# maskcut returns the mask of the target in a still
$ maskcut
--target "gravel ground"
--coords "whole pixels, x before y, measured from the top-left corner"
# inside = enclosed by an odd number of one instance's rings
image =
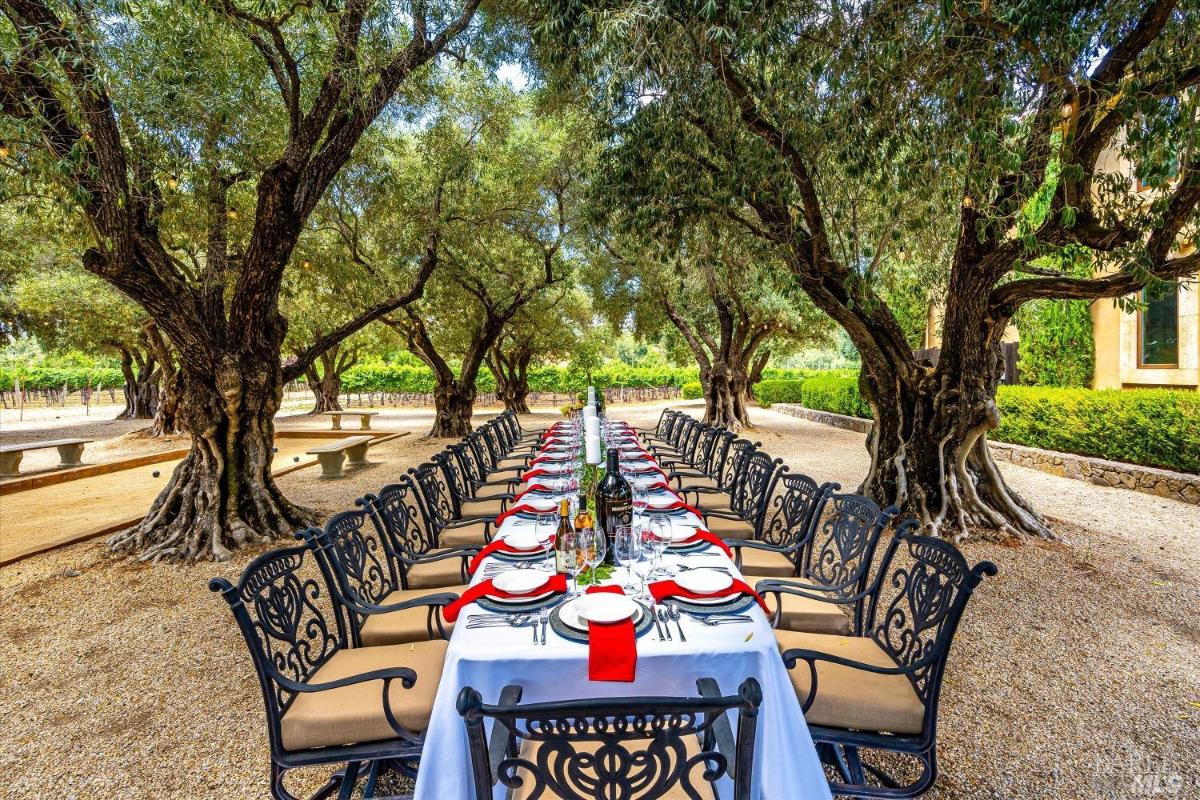
[[[969,560],[989,559],[1000,565],[1000,575],[983,583],[965,616],[946,677],[939,728],[941,776],[931,798],[1131,798],[1148,796],[1155,780],[1162,796],[1195,797],[1200,789],[1200,626],[1197,621],[1200,512],[1195,507],[1070,481],[1004,463],[1006,476],[1050,516],[1063,542],[1014,545],[975,542],[964,546]],[[101,543],[93,540],[0,568],[0,600],[9,611],[0,627],[0,716],[6,723],[0,750],[8,797],[233,798],[268,796],[266,739],[260,697],[248,657],[223,603],[204,586],[214,574],[234,578],[259,549],[238,553],[230,563],[149,567],[106,558]],[[796,469],[852,487],[867,462],[861,436],[756,409],[754,437]],[[371,452],[382,463],[340,482],[322,482],[305,470],[281,478],[281,486],[291,498],[330,514],[439,449],[443,442],[422,438],[431,416],[406,409],[377,427],[417,431]],[[635,423],[653,423],[659,406],[616,410]],[[311,787],[316,774],[296,776]]]

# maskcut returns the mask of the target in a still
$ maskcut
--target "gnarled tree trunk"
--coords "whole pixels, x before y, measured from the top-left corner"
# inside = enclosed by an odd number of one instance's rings
[[[705,408],[704,422],[736,430],[749,426],[750,422],[746,405],[747,379],[744,369],[724,362],[716,362],[709,368],[701,372],[701,383],[704,390]]]
[[[471,433],[473,408],[477,393],[473,381],[468,384],[458,380],[446,382],[438,382],[434,390],[435,406],[435,420],[428,436],[440,438],[461,438]]]
[[[273,418],[282,398],[283,384],[277,349],[248,354],[226,353],[214,376],[182,366],[178,383],[179,414],[184,427],[192,434],[191,450],[140,523],[112,537],[108,545],[116,553],[138,553],[141,560],[194,560],[202,558],[225,559],[233,549],[246,544],[289,535],[294,529],[315,523],[314,514],[289,502],[276,487],[271,475],[273,448]]]
[[[146,338],[150,350],[158,363],[161,376],[161,383],[154,420],[148,432],[150,436],[160,436],[173,434],[179,432],[178,410],[179,406],[177,388],[179,373],[168,344],[154,323],[148,323],[145,328]]]
[[[497,396],[504,405],[505,409],[517,413],[530,413],[527,398],[529,393],[528,376],[528,367],[533,354],[524,344],[518,344],[506,355],[502,350],[499,339],[491,350],[487,359],[487,364],[495,379]]]
[[[119,350],[124,381],[123,391],[125,406],[115,419],[154,419],[158,405],[159,387],[158,388],[159,375],[153,355],[145,355],[122,346]]]
[[[314,396],[314,406],[310,414],[320,414],[331,411],[339,411],[343,410],[340,404],[340,376],[333,374],[327,374],[323,377],[319,376],[315,370],[307,370],[306,378],[310,389]]]

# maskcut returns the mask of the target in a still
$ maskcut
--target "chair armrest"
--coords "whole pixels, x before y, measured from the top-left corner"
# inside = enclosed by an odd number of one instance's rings
[[[742,554],[741,549],[745,547],[787,555],[795,553],[803,542],[802,539],[791,545],[778,545],[756,540],[726,539],[725,544],[735,551],[734,562],[740,571],[742,564]]]
[[[376,680],[383,680],[385,684],[384,694],[385,698],[391,681],[399,679],[405,688],[412,688],[418,677],[414,670],[404,667],[389,667],[322,683],[307,683],[299,682],[279,672],[272,664],[264,662],[264,665],[270,673],[273,680],[289,690],[294,692],[311,693],[329,690]]]
[[[737,761],[736,755],[735,742],[728,714],[722,712],[706,731],[704,740],[701,744],[702,750],[711,752],[714,748],[727,759],[727,769],[731,778],[735,777],[735,772]],[[719,687],[714,679],[707,677],[697,679],[697,688],[701,697],[708,699],[719,699],[723,697]]]
[[[459,599],[459,595],[452,592],[442,592],[385,605],[365,604],[354,602],[348,602],[349,606],[360,613],[369,614],[388,613],[422,606],[443,607]]]
[[[402,555],[400,560],[409,565],[416,565],[435,562],[449,558],[459,558],[468,559],[477,554],[482,548],[472,545],[463,545],[410,557]]]
[[[443,526],[443,529],[450,528],[458,528],[476,524],[481,521],[485,523],[485,535],[494,521],[494,517],[482,516],[473,516],[471,517],[463,517],[447,521]]]
[[[745,518],[733,511],[713,510],[711,511],[704,511],[703,514],[706,519],[711,516],[731,520],[748,522]]]
[[[802,712],[807,712],[815,699],[818,681],[816,666],[816,661],[825,661],[871,673],[887,675],[907,675],[918,671],[933,663],[937,659],[937,655],[930,655],[903,667],[881,667],[826,653],[802,648],[792,648],[781,653],[781,657],[787,669],[792,670],[800,660],[806,661],[810,672],[810,686],[807,698],[802,703]]]

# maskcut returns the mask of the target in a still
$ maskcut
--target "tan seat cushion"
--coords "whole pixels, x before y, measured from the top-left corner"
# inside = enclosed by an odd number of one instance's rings
[[[480,501],[494,499],[501,495],[507,495],[511,490],[510,484],[506,482],[490,482],[484,484],[477,489],[474,501]]]
[[[755,529],[751,524],[743,520],[732,520],[716,516],[711,516],[706,519],[706,528],[715,534],[724,538],[755,539]]]
[[[360,635],[363,646],[381,646],[428,640],[438,638],[436,624],[432,626],[435,635],[430,634],[429,606],[418,606],[412,608],[369,615],[360,630]],[[390,605],[445,591],[461,595],[468,587],[465,583],[438,590],[418,589],[400,590],[392,592],[381,601],[379,605]],[[447,639],[453,629],[453,623],[443,621],[442,625]]]
[[[599,796],[596,785],[592,782],[596,776],[594,769],[582,769],[582,776],[588,785],[570,788],[577,790],[569,795],[557,794],[548,786],[538,796],[539,800],[579,800],[583,798],[591,799]],[[705,767],[704,763],[697,763],[691,770],[689,774],[692,787],[700,793],[700,797],[716,799],[716,794],[702,776]],[[523,738],[518,758],[537,764],[539,752],[543,742]],[[689,759],[701,752],[700,743],[695,735],[679,737],[684,747],[683,761]],[[623,741],[619,746],[635,757],[647,750],[652,739]],[[568,779],[571,774],[571,769],[558,769],[562,760],[556,752],[547,757],[547,772],[553,776],[560,775]],[[691,800],[681,783],[677,783],[665,792],[654,796],[663,800]],[[527,800],[533,796],[538,785],[532,780],[526,779],[512,796],[512,800]],[[599,747],[599,742],[579,742],[574,745],[574,753],[594,753]],[[565,762],[575,767],[580,766],[578,760]],[[528,778],[528,773],[523,771],[517,773],[521,778]],[[609,774],[620,774],[620,769],[614,769]]]
[[[815,700],[804,717],[811,724],[837,728],[906,734],[921,733],[924,708],[907,677],[903,675],[882,675],[828,662],[817,661],[817,690]],[[781,652],[793,648],[802,648],[830,654],[881,667],[897,667],[896,662],[872,640],[864,637],[848,637],[776,630],[776,636]],[[801,661],[788,674],[802,704],[807,696],[810,683],[808,664]]]
[[[696,502],[694,505],[702,511],[728,511],[731,509],[730,496],[724,492],[718,493],[701,493],[696,496]]]
[[[486,499],[471,499],[463,501],[461,510],[463,518],[474,517],[494,518],[505,511],[502,499]]]
[[[498,461],[496,469],[524,468],[528,462],[526,453],[519,455],[514,455],[503,458]]]
[[[795,566],[787,556],[781,553],[749,547],[743,547],[740,551],[742,572],[761,576],[787,578],[795,575]]]
[[[486,543],[485,530],[486,521],[481,520],[472,524],[451,528],[443,528],[439,540],[440,545],[447,548],[468,545],[482,545]]]
[[[701,476],[688,476],[681,479],[681,485],[683,490],[688,490],[698,488],[719,488],[718,482],[713,478]],[[706,492],[703,496],[715,497],[716,496]]]
[[[435,588],[441,588],[458,585],[464,582],[464,577],[462,573],[463,559],[459,557],[452,557],[414,565],[408,569],[407,582],[410,589]]]
[[[818,600],[791,594],[781,594],[782,608],[777,628],[793,631],[837,635],[848,635],[850,631],[850,619],[839,604],[822,602]],[[774,578],[761,574],[746,574],[743,579],[751,586],[756,586],[760,581]],[[774,605],[774,595],[766,594],[764,599],[770,607]]]
[[[298,694],[281,720],[281,738],[284,749],[291,751],[390,739],[397,735],[387,721],[382,702],[383,681],[374,680],[329,690]],[[424,731],[428,726],[444,663],[448,642],[439,640],[382,647],[364,647],[339,651],[310,678],[308,683],[319,684],[390,667],[406,667],[416,671],[418,678],[411,689],[405,689],[399,680],[392,681],[389,691],[389,703],[393,714],[400,724],[414,732]]]

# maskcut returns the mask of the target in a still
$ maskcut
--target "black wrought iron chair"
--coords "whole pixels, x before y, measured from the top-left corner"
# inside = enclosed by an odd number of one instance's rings
[[[958,549],[946,541],[917,535],[915,520],[903,523],[890,542],[870,589],[870,601],[861,635],[850,637],[776,630],[781,653],[822,760],[835,768],[840,778],[829,786],[834,795],[861,798],[899,798],[916,796],[931,788],[937,776],[936,749],[937,713],[944,672],[955,632],[968,599],[984,576],[997,574],[995,565],[985,560],[971,568]],[[861,755],[864,750],[881,750],[914,758],[921,773],[905,785],[879,766],[867,763]]]
[[[829,496],[841,486],[834,483],[819,484],[806,474],[779,474],[776,492],[770,495],[757,540],[728,539],[725,543],[734,549],[735,561],[744,574],[753,576],[757,579],[772,577],[783,578],[799,575],[804,556],[814,529],[824,510]]]
[[[476,800],[491,800],[494,787],[505,786],[512,800],[594,800],[598,798],[716,798],[715,784],[728,775],[733,784],[731,800],[748,800],[751,792],[761,689],[754,677],[744,680],[736,695],[722,696],[716,682],[708,677],[697,681],[699,698],[652,697],[599,699],[520,704],[521,687],[505,687],[496,705],[486,705],[477,691],[465,686],[458,696],[458,710],[465,720],[470,747]],[[738,714],[736,740],[728,717],[734,711]],[[486,721],[493,722],[490,746],[484,728]]]
[[[729,509],[712,508],[702,504],[698,508],[704,515],[706,527],[712,532],[724,538],[758,539],[768,503],[774,492],[777,479],[788,470],[780,458],[773,459],[762,450],[755,450],[745,456],[740,472],[729,493]]]
[[[428,462],[408,470],[409,478],[417,488],[417,504],[426,529],[437,547],[479,546],[490,542],[493,517],[486,517],[462,519],[458,516],[450,489],[445,483],[442,468],[437,464]]]
[[[705,445],[705,459],[703,464],[693,469],[675,469],[668,474],[668,478],[683,494],[693,493],[698,497],[702,492],[715,494],[721,491],[721,478],[723,466],[729,457],[732,443],[737,440],[737,434],[724,428],[713,429],[710,442]]]
[[[436,530],[422,515],[419,491],[411,476],[405,475],[396,483],[385,486],[376,494],[368,494],[355,502],[365,511],[345,513],[368,513],[379,535],[385,540],[397,570],[401,588],[405,590],[449,587],[454,592],[470,580],[466,570],[470,560],[479,550],[482,543],[459,545],[448,544],[440,540]]]
[[[747,457],[758,449],[760,443],[738,438],[735,435],[726,448],[726,456],[715,476],[716,486],[694,486],[681,491],[686,500],[701,511],[730,511],[733,503],[733,494],[741,480]]]
[[[799,569],[794,577],[761,579],[759,575],[748,575],[747,579],[773,608],[772,623],[774,627],[805,632],[836,634],[856,634],[861,631],[868,597],[867,590],[873,558],[883,530],[895,519],[899,509],[893,506],[882,510],[868,497],[851,494],[830,494],[825,504],[826,513],[816,518],[811,536],[801,543]]]
[[[388,534],[378,524],[368,525],[365,511],[351,511],[334,515],[323,528],[302,529],[298,534],[316,553],[335,580],[333,598],[345,620],[351,644],[355,646],[378,646],[449,637],[453,624],[444,621],[439,611],[454,600],[467,588],[465,584],[449,587],[447,592],[432,593],[427,589],[404,589],[397,566],[406,557],[393,551]]]
[[[296,800],[284,785],[286,773],[297,768],[346,763],[313,797],[350,797],[362,769],[366,766],[369,797],[381,762],[417,763],[441,676],[447,647],[446,641],[426,641],[393,646],[352,648],[340,617],[327,605],[331,576],[321,574],[309,547],[299,546],[267,551],[249,564],[236,585],[221,577],[210,580],[209,589],[220,593],[230,607],[252,657],[265,704],[271,755],[271,795],[278,800]]]
[[[653,453],[661,464],[676,461],[683,461],[695,437],[702,428],[702,423],[690,415],[680,414],[677,419],[671,433],[671,440],[664,442],[651,442],[646,445],[646,449]]]
[[[665,442],[669,441],[669,432],[676,419],[680,416],[680,412],[667,408],[662,411],[658,420],[653,428],[633,428],[634,432],[646,442],[656,441]]]

